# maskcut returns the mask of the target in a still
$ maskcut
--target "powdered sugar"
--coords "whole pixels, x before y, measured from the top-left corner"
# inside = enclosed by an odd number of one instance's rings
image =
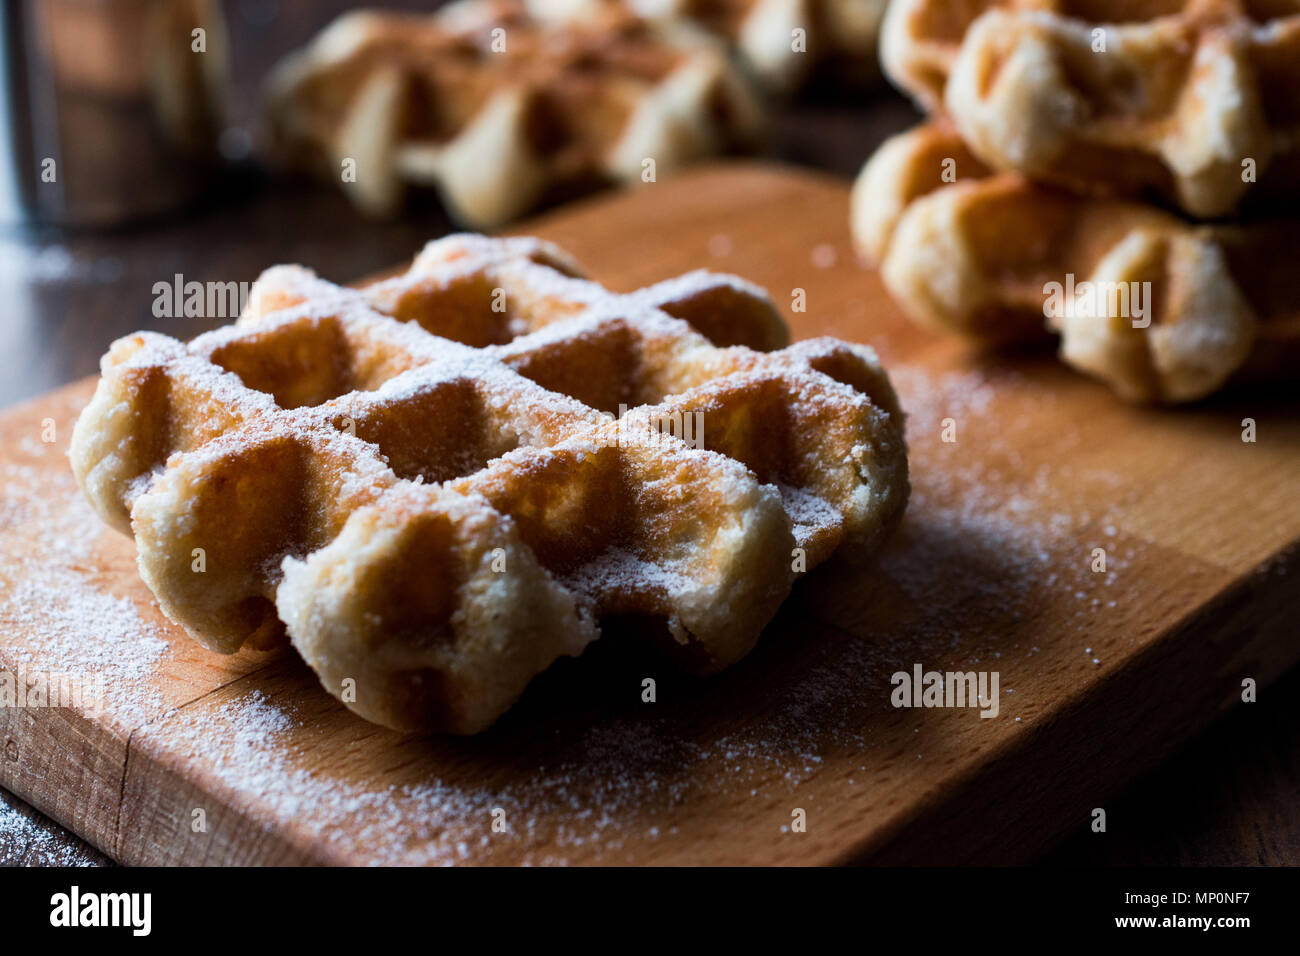
[[[714,773],[722,773],[759,794],[787,793],[814,777],[821,767],[823,745],[805,721],[810,712],[757,720],[752,728],[704,741],[685,738],[670,722],[656,718],[608,720],[554,743],[553,758],[504,784],[485,766],[472,783],[432,777],[415,782],[391,783],[392,773],[361,779],[313,758],[309,725],[291,708],[256,690],[209,710],[187,709],[166,727],[168,745],[191,755],[253,816],[268,815],[310,835],[325,854],[383,865],[436,865],[490,860],[497,853],[523,864],[563,864],[574,854],[619,860],[630,849],[629,838],[653,840],[678,833],[669,809],[710,793]]]
[[[689,592],[693,583],[662,563],[649,562],[622,548],[610,548],[597,558],[563,578],[563,583],[581,596],[594,599],[602,593],[618,592],[623,594],[647,591],[674,594]]]
[[[87,852],[80,843],[52,823],[39,818],[34,819],[10,805],[9,798],[0,793],[0,863],[12,864],[19,861],[28,866],[89,867],[98,865],[98,860]]]
[[[842,520],[840,513],[832,504],[808,490],[782,484],[778,486],[780,492],[784,509],[791,518],[796,543],[804,542],[814,533],[823,529],[837,526]]]
[[[108,592],[101,587],[96,542],[104,531],[98,518],[80,495],[69,473],[39,467],[8,464],[0,472],[3,485],[0,500],[0,535],[27,535],[23,543],[4,542],[4,551],[12,557],[4,572],[9,582],[0,595],[0,627],[9,636],[0,652],[0,666],[104,679],[105,707],[112,719],[130,727],[166,708],[152,681],[157,664],[170,647],[154,627],[144,622],[130,598]],[[32,539],[40,543],[38,550],[31,547]]]

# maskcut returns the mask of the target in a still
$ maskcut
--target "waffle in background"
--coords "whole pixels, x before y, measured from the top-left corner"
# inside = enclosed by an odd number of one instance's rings
[[[1045,338],[1049,327],[1061,335],[1061,357],[1072,366],[1105,381],[1125,399],[1184,403],[1210,394],[1232,378],[1270,378],[1300,371],[1300,287],[1289,264],[1296,232],[1292,222],[1196,225],[1147,204],[1085,197],[1031,181],[1018,174],[991,171],[972,155],[950,124],[934,121],[884,143],[864,169],[853,194],[852,225],[861,254],[878,265],[890,293],[921,323],[991,345],[1019,344]],[[1096,309],[1060,310],[1045,319],[1046,285],[1073,275],[1077,290],[1144,289],[1147,327],[1134,327],[1131,315],[1100,313]],[[946,161],[954,163],[957,179],[947,183],[941,175]]]
[[[1205,0],[1116,5],[1102,0],[1032,3],[1015,0],[896,0],[882,31],[882,60],[887,74],[934,115],[929,123],[887,141],[865,165],[855,186],[851,221],[862,256],[879,265],[889,291],[914,320],[995,346],[1033,342],[1060,333],[1062,359],[1134,401],[1176,403],[1201,399],[1234,379],[1290,376],[1300,367],[1296,344],[1300,291],[1286,264],[1298,235],[1293,212],[1271,208],[1292,188],[1300,118],[1300,84],[1288,78],[1300,65],[1300,7],[1287,0],[1263,4]],[[1254,211],[1205,224],[1188,217],[1188,212],[1235,213],[1240,205]]]
[[[713,37],[679,23],[648,22],[611,8],[569,23],[536,20],[518,0],[464,0],[431,15],[358,11],[342,16],[275,70],[268,84],[268,113],[276,152],[288,165],[312,169],[325,179],[341,183],[361,210],[381,217],[399,212],[410,186],[436,187],[454,219],[481,228],[503,224],[551,198],[610,182],[640,183],[651,159],[656,177],[692,160],[753,145],[761,127],[761,109],[748,83]]]
[[[927,110],[947,112],[973,153],[995,169],[1012,170],[1082,192],[1156,199],[1198,219],[1231,215],[1247,202],[1259,205],[1295,195],[1300,165],[1300,2],[1296,0],[1048,0],[896,0],[886,18],[880,51],[887,76]],[[1253,180],[1243,175],[1243,164],[1253,164]]]
[[[860,87],[879,76],[877,54],[880,25],[888,0],[528,0],[530,10],[537,16],[576,20],[612,6],[649,19],[687,21],[697,25],[726,40],[764,90],[775,93],[794,93],[817,79],[840,86]]]

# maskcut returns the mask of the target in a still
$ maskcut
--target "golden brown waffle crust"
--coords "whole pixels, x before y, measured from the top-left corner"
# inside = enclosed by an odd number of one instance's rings
[[[1221,218],[1249,202],[1262,207],[1280,196],[1295,196],[1300,148],[1300,5],[1283,1],[1261,14],[1262,5],[1228,0],[1184,0],[1153,5],[1135,4],[1131,16],[1113,22],[1123,5],[1106,2],[1066,3],[1036,0],[894,0],[882,28],[881,53],[885,74],[928,110],[947,113],[975,155],[995,169],[1013,171],[1080,191],[1140,198],[1154,196],[1197,218]]]
[[[856,182],[852,200],[852,229],[861,255],[879,266],[887,288],[909,315],[922,324],[995,345],[1024,343],[1042,337],[1049,327],[1061,335],[1061,356],[1072,366],[1101,379],[1129,400],[1172,403],[1196,400],[1217,390],[1246,363],[1262,328],[1282,331],[1281,311],[1258,312],[1268,301],[1257,293],[1257,273],[1279,265],[1275,230],[1264,226],[1211,229],[1194,226],[1148,205],[1091,199],[1032,183],[1015,173],[993,173],[965,147],[955,128],[933,121],[887,141],[865,165]],[[1049,282],[1063,289],[1146,289],[1149,326],[1104,309],[1059,310],[1047,317]],[[956,181],[944,181],[945,167],[955,172]]]
[[[746,655],[800,573],[832,558],[856,561],[870,554],[899,519],[907,498],[906,450],[898,401],[872,350],[829,338],[783,346],[785,328],[762,290],[734,277],[697,273],[621,296],[588,281],[565,253],[539,240],[455,236],[430,244],[404,275],[358,290],[340,288],[297,266],[275,266],[258,279],[240,322],[185,343],[147,331],[117,341],[104,359],[102,380],[74,430],[70,459],[82,491],[106,522],[134,536],[141,573],[167,615],[207,647],[223,652],[290,639],[330,692],[363,717],[395,728],[474,733],[492,724],[556,657],[581,653],[609,619],[631,624],[692,672],[719,670]],[[703,430],[688,436],[678,426],[698,422]]]
[[[307,167],[343,187],[362,211],[382,217],[400,211],[410,186],[436,187],[452,217],[482,229],[507,222],[556,194],[608,182],[635,184],[652,180],[689,161],[751,144],[759,134],[762,117],[753,91],[714,39],[685,25],[644,22],[613,9],[568,23],[531,18],[520,0],[462,0],[428,16],[361,10],[344,14],[303,49],[284,59],[268,81],[268,117],[277,153],[286,165]]]

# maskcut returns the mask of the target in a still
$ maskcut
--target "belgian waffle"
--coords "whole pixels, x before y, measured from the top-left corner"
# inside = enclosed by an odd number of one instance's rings
[[[946,109],[974,153],[994,168],[1016,171],[1074,189],[1171,202],[1193,217],[1221,217],[1249,200],[1262,204],[1293,193],[1300,169],[1300,2],[1296,0],[1168,0],[1129,4],[1105,0],[894,0],[882,29],[881,62],[888,76],[930,110]]]
[[[764,89],[786,93],[805,85],[813,76],[826,76],[840,83],[861,83],[878,74],[876,53],[880,24],[888,0],[528,0],[530,10],[537,16],[569,18],[587,16],[605,7],[615,6],[647,19],[689,21],[724,39],[738,53],[743,63]]]
[[[1049,326],[1061,334],[1061,355],[1070,365],[1102,379],[1127,399],[1178,403],[1200,398],[1219,388],[1233,375],[1295,374],[1300,365],[1300,285],[1288,263],[1295,227],[1293,221],[1198,227],[1152,206],[1127,201],[1090,199],[1034,183],[1015,173],[994,173],[969,151],[951,125],[935,121],[887,141],[865,165],[854,188],[852,227],[861,254],[879,265],[886,286],[908,314],[922,324],[959,333],[993,345],[1028,342],[1048,336]],[[1143,290],[1148,313],[1135,328],[1135,309],[1113,309],[1099,297],[1084,306],[1082,292]],[[1051,307],[1049,282],[1066,297],[1073,287],[1075,300]]]
[[[340,17],[305,48],[278,66],[269,82],[268,111],[276,150],[289,164],[308,167],[344,186],[361,209],[380,216],[398,211],[410,185],[436,187],[453,217],[476,227],[494,226],[524,213],[548,197],[607,181],[639,182],[653,160],[655,176],[692,159],[744,145],[755,137],[761,119],[752,92],[716,42],[699,31],[644,21],[612,9],[576,22],[560,24],[530,18],[520,0],[470,0],[429,15],[357,11]]]
[[[226,653],[288,637],[331,692],[367,719],[393,727],[472,733],[489,726],[558,656],[579,654],[609,618],[660,644],[689,671],[714,672],[746,654],[801,572],[834,556],[852,561],[869,553],[900,516],[907,497],[906,453],[897,398],[870,348],[821,338],[766,352],[727,342],[783,344],[785,329],[765,294],[741,280],[698,273],[622,296],[586,280],[563,252],[537,240],[454,236],[428,245],[405,275],[358,290],[341,289],[296,266],[270,268],[256,283],[240,322],[185,343],[147,331],[117,341],[103,360],[103,379],[74,431],[70,458],[82,489],[106,522],[135,536],[141,573],[167,614],[205,646]]]

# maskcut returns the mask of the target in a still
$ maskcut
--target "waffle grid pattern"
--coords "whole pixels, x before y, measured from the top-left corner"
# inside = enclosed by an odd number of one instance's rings
[[[343,182],[348,195],[363,211],[383,217],[399,210],[411,186],[435,186],[452,216],[466,225],[483,228],[504,223],[547,199],[603,182],[639,182],[652,158],[656,176],[692,159],[741,147],[754,141],[762,122],[755,94],[712,37],[685,24],[647,22],[612,7],[567,23],[538,19],[518,0],[472,0],[426,15],[361,10],[345,14],[278,66],[268,82],[268,110],[276,151],[288,165],[311,168],[328,181]],[[351,178],[342,177],[347,162],[353,163]]]
[[[72,464],[85,493],[108,523],[135,536],[142,575],[167,614],[204,645],[223,652],[290,639],[336,697],[355,680],[354,711],[387,726],[473,733],[490,725],[557,656],[580,654],[606,620],[659,644],[690,671],[717,671],[745,655],[792,586],[794,548],[803,548],[807,565],[868,555],[901,514],[908,492],[901,415],[887,378],[869,349],[825,338],[764,352],[785,342],[784,326],[763,293],[739,279],[698,273],[619,297],[588,281],[562,252],[540,241],[456,236],[430,244],[405,275],[358,290],[339,288],[298,267],[275,267],[259,278],[240,322],[185,344],[151,332],[120,339],[104,359],[101,384],[73,434]],[[704,427],[686,438],[673,429],[689,419]]]

